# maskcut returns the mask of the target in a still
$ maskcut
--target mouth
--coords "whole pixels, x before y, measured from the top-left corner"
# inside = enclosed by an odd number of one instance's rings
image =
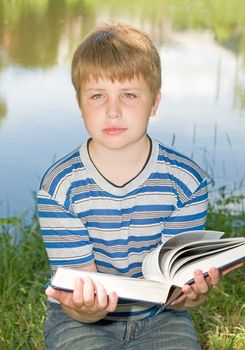
[[[103,129],[103,133],[107,134],[108,135],[117,135],[122,133],[126,131],[128,129],[124,128],[115,126],[113,127],[111,127]]]

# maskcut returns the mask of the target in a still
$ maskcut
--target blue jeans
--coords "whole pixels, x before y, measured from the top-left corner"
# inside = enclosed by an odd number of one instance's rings
[[[121,349],[134,350],[157,350],[161,349],[172,350],[201,350],[190,315],[185,311],[177,311],[166,309],[156,316],[134,321],[116,321],[102,320],[95,323],[86,324],[76,321],[71,318],[64,312],[59,304],[53,303],[49,303],[44,326],[44,332],[46,344],[48,350],[117,350]]]

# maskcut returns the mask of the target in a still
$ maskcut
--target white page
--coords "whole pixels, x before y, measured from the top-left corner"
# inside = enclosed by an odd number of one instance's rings
[[[245,246],[244,244],[227,251],[215,254],[206,258],[201,258],[196,261],[190,263],[179,270],[173,278],[173,284],[177,286],[182,286],[188,281],[193,279],[193,274],[195,269],[201,269],[204,273],[208,272],[209,268],[214,266],[218,268],[221,268],[233,262],[238,261],[245,258]]]
[[[188,231],[177,234],[169,239],[164,243],[164,246],[168,249],[174,249],[184,244],[190,243],[196,241],[215,240],[219,240],[217,239],[221,238],[224,233],[225,232],[206,230],[198,230],[194,231]]]
[[[142,271],[145,279],[159,281],[159,282],[166,281],[165,275],[166,271],[163,270],[163,266],[160,266],[160,253],[162,249],[174,249],[172,248],[181,249],[179,245],[185,244],[189,244],[194,241],[198,241],[199,243],[206,240],[216,240],[220,238],[224,234],[223,232],[203,230],[195,230],[197,231],[184,232],[170,238],[162,244],[153,250],[145,256],[142,266]]]
[[[183,267],[186,263],[190,264],[190,261],[193,260],[193,262],[196,260],[200,259],[202,257],[206,257],[211,256],[215,253],[211,251],[207,251],[199,254],[194,255],[186,256],[180,259],[176,262],[172,264],[170,272],[170,280],[172,280],[174,276],[181,267],[182,265]],[[220,248],[215,250],[216,253],[222,252],[222,251],[226,251],[231,249],[229,246],[225,245]],[[237,243],[233,245],[233,247],[241,245],[243,243]]]
[[[197,255],[199,251],[204,253],[212,248],[214,251],[215,247],[219,249],[224,246],[229,245],[234,245],[244,241],[244,238],[238,237],[240,238],[235,238],[231,239],[231,238],[218,239],[217,241],[211,240],[206,240],[189,242],[184,244],[183,245],[172,250],[165,251],[165,245],[159,255],[159,260],[160,268],[167,281],[171,279],[170,275],[172,267],[176,260],[181,260],[181,255],[185,254],[189,251],[191,256],[191,251],[196,251]]]

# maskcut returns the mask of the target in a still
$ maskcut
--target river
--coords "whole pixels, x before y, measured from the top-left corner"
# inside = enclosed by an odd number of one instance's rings
[[[34,207],[34,194],[38,187],[41,176],[51,163],[67,153],[88,138],[83,127],[70,78],[70,65],[73,52],[82,37],[97,24],[108,22],[119,22],[130,23],[143,29],[150,35],[160,52],[163,69],[162,100],[156,117],[150,119],[149,134],[197,161],[209,174],[211,191],[222,186],[238,192],[244,192],[245,161],[244,147],[245,143],[245,18],[238,15],[245,12],[244,2],[239,2],[241,9],[234,9],[234,1],[226,1],[223,7],[220,1],[207,2],[200,0],[184,1],[151,1],[151,7],[147,1],[123,1],[115,7],[115,1],[45,0],[11,2],[2,0],[0,4],[0,217],[18,214],[30,215]]]

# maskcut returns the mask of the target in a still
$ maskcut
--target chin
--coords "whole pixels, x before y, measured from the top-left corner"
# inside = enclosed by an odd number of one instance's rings
[[[128,141],[128,142],[116,140],[111,140],[113,141],[106,142],[104,143],[104,147],[108,148],[106,149],[115,150],[120,150],[126,148],[132,143]]]

